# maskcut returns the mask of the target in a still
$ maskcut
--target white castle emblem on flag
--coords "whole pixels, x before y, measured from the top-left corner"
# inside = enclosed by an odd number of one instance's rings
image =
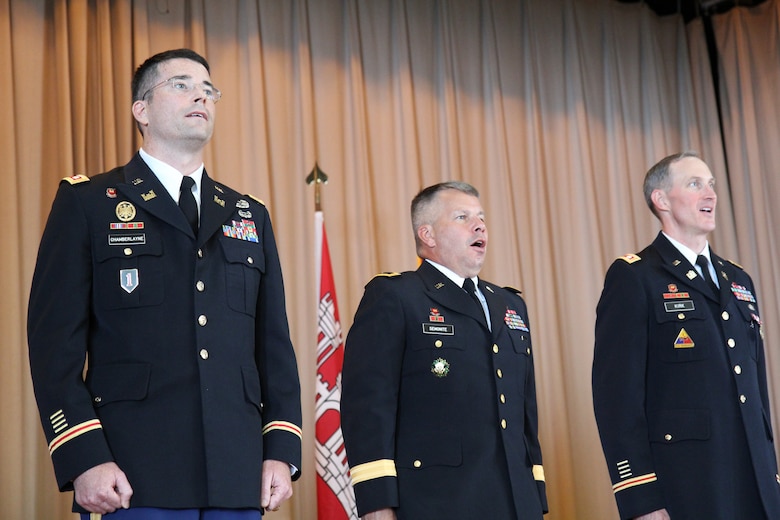
[[[340,324],[335,315],[335,304],[328,291],[319,301],[318,316],[317,373],[315,407],[315,458],[317,474],[330,489],[341,504],[349,518],[356,518],[355,499],[349,476],[348,465],[340,422],[340,403],[341,367],[343,359],[343,344]]]

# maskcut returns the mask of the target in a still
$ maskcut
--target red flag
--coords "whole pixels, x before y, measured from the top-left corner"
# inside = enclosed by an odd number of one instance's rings
[[[317,211],[315,215],[317,263],[317,282],[319,287],[317,357],[317,373],[315,403],[315,456],[317,475],[318,520],[338,520],[357,519],[354,494],[351,484],[340,422],[340,388],[344,349],[336,295],[322,211]]]

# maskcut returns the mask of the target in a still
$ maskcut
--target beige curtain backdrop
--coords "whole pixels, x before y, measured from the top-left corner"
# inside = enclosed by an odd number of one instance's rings
[[[5,96],[4,124],[0,128],[0,245],[0,330],[3,334],[0,391],[0,518],[70,520],[70,494],[58,494],[32,394],[26,355],[26,302],[40,237],[59,178],[76,173],[95,174],[127,161],[140,144],[130,113],[129,81],[134,68],[150,54],[184,45],[204,54],[212,64],[212,78],[222,91],[215,136],[207,150],[206,167],[220,181],[266,200],[273,219],[284,267],[291,331],[298,355],[304,402],[304,477],[295,485],[295,497],[270,519],[316,519],[313,430],[317,292],[314,267],[313,190],[303,181],[316,162],[331,177],[322,194],[343,330],[348,330],[365,284],[375,272],[413,269],[417,265],[407,207],[421,187],[444,180],[463,179],[480,189],[490,232],[490,250],[483,278],[522,289],[529,305],[535,339],[541,433],[552,520],[618,518],[592,414],[590,377],[595,309],[605,270],[616,256],[643,248],[659,230],[641,195],[642,174],[660,157],[686,148],[701,151],[719,181],[718,229],[711,238],[716,251],[743,264],[757,280],[766,328],[775,428],[779,428],[777,405],[780,401],[780,309],[777,225],[780,195],[777,92],[780,81],[777,0],[753,9],[740,8],[715,19],[721,74],[725,149],[701,21],[684,26],[680,16],[659,18],[643,5],[597,0],[0,0],[0,90]]]

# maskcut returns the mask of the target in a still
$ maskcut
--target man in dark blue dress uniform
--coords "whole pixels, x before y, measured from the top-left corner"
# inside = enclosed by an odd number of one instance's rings
[[[180,49],[155,55],[142,64],[134,74],[132,113],[144,139],[142,148],[127,164],[91,178],[79,175],[62,180],[40,246],[29,303],[28,333],[31,370],[38,407],[60,490],[74,489],[74,508],[85,519],[104,515],[113,520],[237,520],[260,519],[262,508],[274,510],[292,494],[291,480],[299,474],[301,455],[300,390],[295,356],[289,336],[281,269],[268,211],[260,201],[238,193],[208,176],[203,166],[203,150],[214,129],[215,105],[222,94],[211,82],[208,63],[192,50]]]
[[[764,328],[752,280],[741,267],[712,253],[706,236],[715,229],[716,183],[707,165],[693,153],[683,153],[666,157],[648,171],[643,188],[648,206],[660,220],[662,229],[654,242],[643,251],[618,258],[608,270],[597,313],[593,378],[593,395],[596,418],[621,519],[666,520],[772,520],[780,518],[780,488],[771,427],[764,352]]]
[[[434,185],[421,191],[412,202],[412,220],[421,266],[414,272],[378,276],[369,282],[346,340],[341,407],[342,426],[358,511],[364,520],[450,520],[463,519],[540,520],[547,508],[538,426],[532,343],[526,306],[518,292],[477,278],[484,261],[489,237],[477,191],[468,184],[452,182]]]

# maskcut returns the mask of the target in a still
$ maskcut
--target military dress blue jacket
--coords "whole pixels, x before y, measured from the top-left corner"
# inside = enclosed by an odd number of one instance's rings
[[[479,280],[479,288],[487,302],[493,331],[488,328],[484,313],[469,295],[427,261],[417,271],[375,278],[368,283],[346,340],[341,407],[343,432],[359,515],[383,508],[395,508],[398,520],[478,518],[539,520],[547,509],[538,426],[532,343],[526,306],[519,293]]]
[[[712,262],[718,275],[719,293],[712,292],[695,268],[661,233],[646,250],[617,259],[608,270],[597,312],[593,374],[593,399],[600,436],[621,518],[628,519],[665,507],[673,520],[747,520],[780,518],[780,489],[774,448],[767,387],[762,320],[752,280],[742,268],[711,253]]]
[[[282,460],[301,468],[301,424],[300,391],[295,355],[290,342],[281,269],[269,215],[263,204],[210,179],[204,170],[201,187],[201,220],[197,238],[177,205],[138,154],[127,165],[91,178],[76,176],[61,182],[42,238],[30,296],[28,325],[29,353],[34,389],[59,488],[66,491],[81,472],[104,462],[115,461],[126,474],[134,491],[130,507],[196,508],[200,507],[259,508],[261,470],[264,459]]]

